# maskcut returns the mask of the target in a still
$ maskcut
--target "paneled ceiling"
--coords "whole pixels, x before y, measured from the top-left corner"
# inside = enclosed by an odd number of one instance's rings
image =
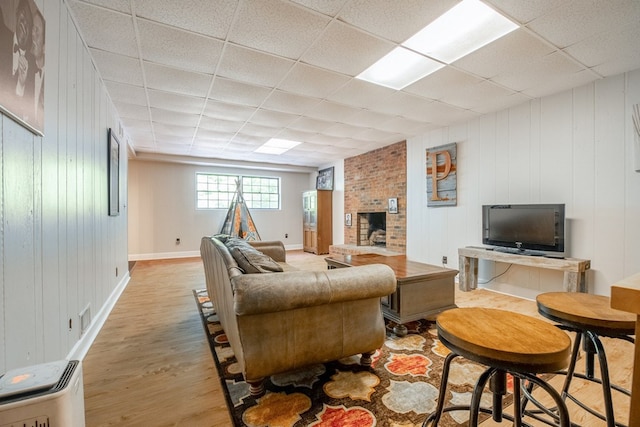
[[[66,0],[116,108],[137,157],[172,156],[212,160],[256,162],[315,167],[391,144],[439,127],[450,125],[613,75],[640,68],[640,0],[485,0],[486,3],[521,26],[515,31],[398,92],[353,78],[358,74],[455,4],[455,0]],[[272,137],[304,142],[281,156],[257,154],[254,150]]]

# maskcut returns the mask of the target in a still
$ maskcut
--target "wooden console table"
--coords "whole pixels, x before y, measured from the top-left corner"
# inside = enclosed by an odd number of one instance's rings
[[[612,308],[636,314],[635,332],[636,340],[640,335],[640,273],[622,280],[611,287],[611,306]],[[634,358],[629,418],[629,427],[640,427],[640,347],[637,341],[634,346]]]
[[[459,288],[464,291],[472,290],[477,288],[478,272],[478,260],[482,259],[526,266],[564,271],[564,277],[563,290],[574,292],[587,292],[586,276],[586,272],[590,267],[590,260],[570,258],[551,258],[547,257],[522,255],[500,252],[488,249],[468,247],[458,249],[460,274],[459,279]]]
[[[451,308],[455,308],[455,287],[454,278],[459,271],[408,260],[405,255],[388,256],[376,254],[361,254],[359,255],[350,255],[336,256],[325,258],[328,268],[338,268],[376,264],[385,264],[392,268],[396,276],[397,282],[397,288],[395,292],[382,300],[382,309],[384,317],[400,325],[393,331],[400,336],[407,333],[402,324],[430,316]]]

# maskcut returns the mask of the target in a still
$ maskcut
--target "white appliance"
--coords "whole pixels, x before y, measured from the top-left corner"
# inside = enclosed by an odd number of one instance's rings
[[[11,370],[0,377],[0,427],[85,427],[84,404],[84,395],[81,362],[76,360],[63,360],[59,361]]]

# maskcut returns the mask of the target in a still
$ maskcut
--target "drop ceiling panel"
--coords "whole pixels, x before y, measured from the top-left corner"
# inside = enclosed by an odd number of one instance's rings
[[[322,133],[323,135],[332,136],[338,138],[350,138],[354,137],[358,135],[362,132],[363,128],[358,126],[340,123],[336,123],[331,126],[327,127]]]
[[[328,97],[330,100],[347,105],[362,108],[374,108],[397,91],[368,82],[356,79],[352,79],[347,84],[334,94]]]
[[[132,16],[72,0],[68,3],[79,24],[80,28],[86,30],[82,33],[85,41],[89,47],[95,48],[127,56],[136,57],[138,52]]]
[[[145,120],[141,120],[122,117],[123,126],[127,128],[132,130],[127,133],[137,141],[139,137],[144,137],[145,139],[153,137],[153,134],[150,119]]]
[[[256,0],[245,0],[240,3],[236,24],[230,33],[229,40],[232,42],[293,59],[298,59],[315,39],[323,32],[329,21],[327,17],[313,13],[304,8],[279,0],[262,1]]]
[[[150,119],[149,111],[148,107],[132,104],[122,103],[120,102],[115,104],[122,118],[126,118],[140,120],[144,121]]]
[[[198,124],[200,117],[199,115],[193,114],[182,113],[178,112],[155,108],[151,108],[151,113],[152,121],[154,122],[172,125],[178,125],[191,127],[195,129]]]
[[[329,121],[341,122],[360,111],[360,109],[351,107],[328,101],[323,101],[318,104],[306,112],[307,116],[312,118]]]
[[[253,115],[257,108],[248,106],[221,102],[208,99],[203,115],[207,117],[224,119],[232,121],[237,121],[242,123],[249,119]]]
[[[144,65],[146,78],[146,82],[149,88],[178,94],[189,95],[197,97],[205,97],[208,91],[211,80],[211,76],[205,74],[186,71],[146,62]]]
[[[211,92],[209,97],[215,100],[247,106],[256,107],[260,106],[271,92],[270,88],[243,83],[222,78],[216,78]]]
[[[538,64],[548,55],[557,50],[540,39],[525,29],[517,30],[494,42],[460,59],[453,64],[457,69],[485,78],[492,78],[498,75],[508,73],[516,74]]]
[[[376,128],[385,131],[395,133],[406,133],[412,135],[421,134],[430,130],[431,126],[421,121],[413,120],[400,117],[394,117],[376,126]]]
[[[591,37],[590,39],[579,42],[565,49],[570,54],[586,65],[592,67],[594,71],[603,76],[610,76],[622,73],[628,70],[632,70],[640,68],[640,24],[619,27],[616,31],[612,31]],[[632,46],[632,49],[612,49],[611,46]]]
[[[351,0],[292,0],[292,2],[296,3],[329,16],[333,17]]]
[[[431,108],[435,100],[429,99],[425,96],[418,96],[404,92],[396,92],[386,99],[384,103],[381,103],[375,107],[375,110],[381,112],[393,115],[396,115],[415,120],[425,120],[423,116],[420,112],[427,109]]]
[[[153,108],[157,108],[172,111],[190,114],[199,114],[202,112],[204,105],[204,98],[200,97],[195,97],[154,90],[148,90],[149,105]]]
[[[459,0],[426,1],[404,0],[398,0],[391,2],[387,0],[355,0],[348,3],[339,14],[339,19],[374,34],[398,43],[402,43],[449,9],[456,5]]]
[[[584,70],[573,61],[560,52],[555,52],[541,58],[535,64],[531,64],[526,68],[521,68],[502,73],[494,77],[492,80],[516,91],[520,91],[533,97],[544,96],[541,94],[549,94],[551,90],[559,84],[565,87],[572,87],[577,86],[586,82],[595,80],[596,76],[587,72],[581,75],[579,73]]]
[[[303,62],[323,68],[336,71],[351,76],[356,76],[394,48],[394,44],[374,37],[343,23],[335,21],[328,26],[326,31],[309,49],[302,57]]]
[[[132,104],[141,105],[147,105],[147,96],[144,88],[142,87],[125,84],[109,81],[105,81],[106,88],[113,101],[121,101]]]
[[[640,69],[640,2],[636,0],[482,0],[521,25],[517,30],[404,89],[394,92],[353,78],[458,0],[418,1],[346,0],[67,0],[61,4],[68,7],[104,82],[135,152],[178,153],[197,135],[189,155],[317,166],[403,140],[411,136],[507,108],[608,76]],[[269,135],[303,141],[302,145],[282,156],[263,156],[246,150],[264,143]]]
[[[262,109],[258,109],[254,114],[251,119],[252,123],[272,127],[287,127],[291,123],[300,117],[297,115]]]
[[[189,138],[194,136],[196,128],[192,127],[180,126],[174,125],[170,125],[159,123],[154,123],[153,126],[155,134],[160,139],[162,135],[169,136],[182,137]]]
[[[262,137],[271,138],[276,136],[279,130],[273,127],[264,126],[253,123],[245,123],[238,134],[246,135],[250,135],[258,137]],[[257,145],[261,145],[259,142]]]
[[[146,61],[196,72],[213,74],[223,48],[223,43],[218,40],[161,25],[147,21],[140,20],[138,24],[139,37],[142,51],[142,58]]]
[[[294,93],[298,93],[312,97],[321,98],[325,98],[347,83],[351,78],[344,75],[301,63],[296,63],[292,69],[285,78],[278,86],[282,90]]]
[[[187,1],[165,0],[135,0],[136,15],[151,20],[220,39],[225,39],[230,29],[234,14],[238,4],[239,0],[216,0],[214,6],[210,0],[191,0]]]
[[[432,103],[427,105],[423,108],[416,110],[414,115],[416,120],[424,120],[430,123],[443,123],[447,122],[448,125],[458,122],[468,121],[479,116],[480,115],[469,110],[465,110],[457,108],[435,101]]]
[[[188,137],[181,137],[162,135],[156,135],[156,139],[159,144],[169,144],[186,146],[190,146],[192,143],[192,138]]]
[[[284,78],[287,73],[294,65],[294,61],[267,54],[254,50],[229,44],[226,48],[218,69],[218,75],[231,79],[263,86],[275,86]]]
[[[556,0],[528,0],[524,1],[504,0],[485,0],[487,4],[492,5],[494,9],[504,14],[508,17],[523,25],[528,23],[535,19],[548,13],[553,13],[551,12],[562,4]]]
[[[528,27],[538,33],[543,34],[546,40],[561,48],[570,46],[580,41],[597,35],[606,33],[630,25],[640,25],[637,19],[640,14],[640,3],[636,0],[613,0],[609,1],[595,0],[571,0],[573,1],[560,2],[558,7],[529,23]]]
[[[333,125],[333,122],[306,117],[300,117],[295,121],[288,125],[288,129],[310,132],[323,132],[327,128]]]
[[[375,128],[385,122],[389,121],[392,117],[390,115],[365,109],[358,111],[354,114],[344,118],[343,122],[353,126],[364,127],[368,127]]]
[[[195,137],[194,142],[199,143],[209,142],[224,143],[228,143],[232,139],[233,139],[237,132],[231,124],[227,123],[221,123],[221,125],[218,129],[214,128],[210,128],[200,127]]]
[[[143,86],[142,68],[138,59],[105,51],[94,49],[89,50],[94,59],[103,79],[107,81],[111,81],[133,85],[141,87]]]
[[[212,118],[204,116],[201,119],[199,131],[197,134],[199,137],[205,134],[200,132],[208,130],[212,131],[229,133],[231,137],[232,136],[241,129],[244,124],[244,122],[233,120],[225,120],[216,118]]]
[[[86,3],[88,3],[110,9],[121,12],[127,13],[131,12],[130,0],[86,0]]]
[[[318,105],[321,101],[319,99],[287,92],[276,90],[268,96],[263,105],[263,107],[276,111],[294,114],[302,114]]]

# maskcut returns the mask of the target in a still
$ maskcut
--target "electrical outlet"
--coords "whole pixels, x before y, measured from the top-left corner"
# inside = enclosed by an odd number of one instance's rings
[[[286,233],[285,236],[285,238],[288,238],[288,233]]]
[[[442,264],[447,264],[447,256],[442,256]]]
[[[181,243],[181,239],[180,238],[176,238],[176,240],[175,244],[178,245]]]

